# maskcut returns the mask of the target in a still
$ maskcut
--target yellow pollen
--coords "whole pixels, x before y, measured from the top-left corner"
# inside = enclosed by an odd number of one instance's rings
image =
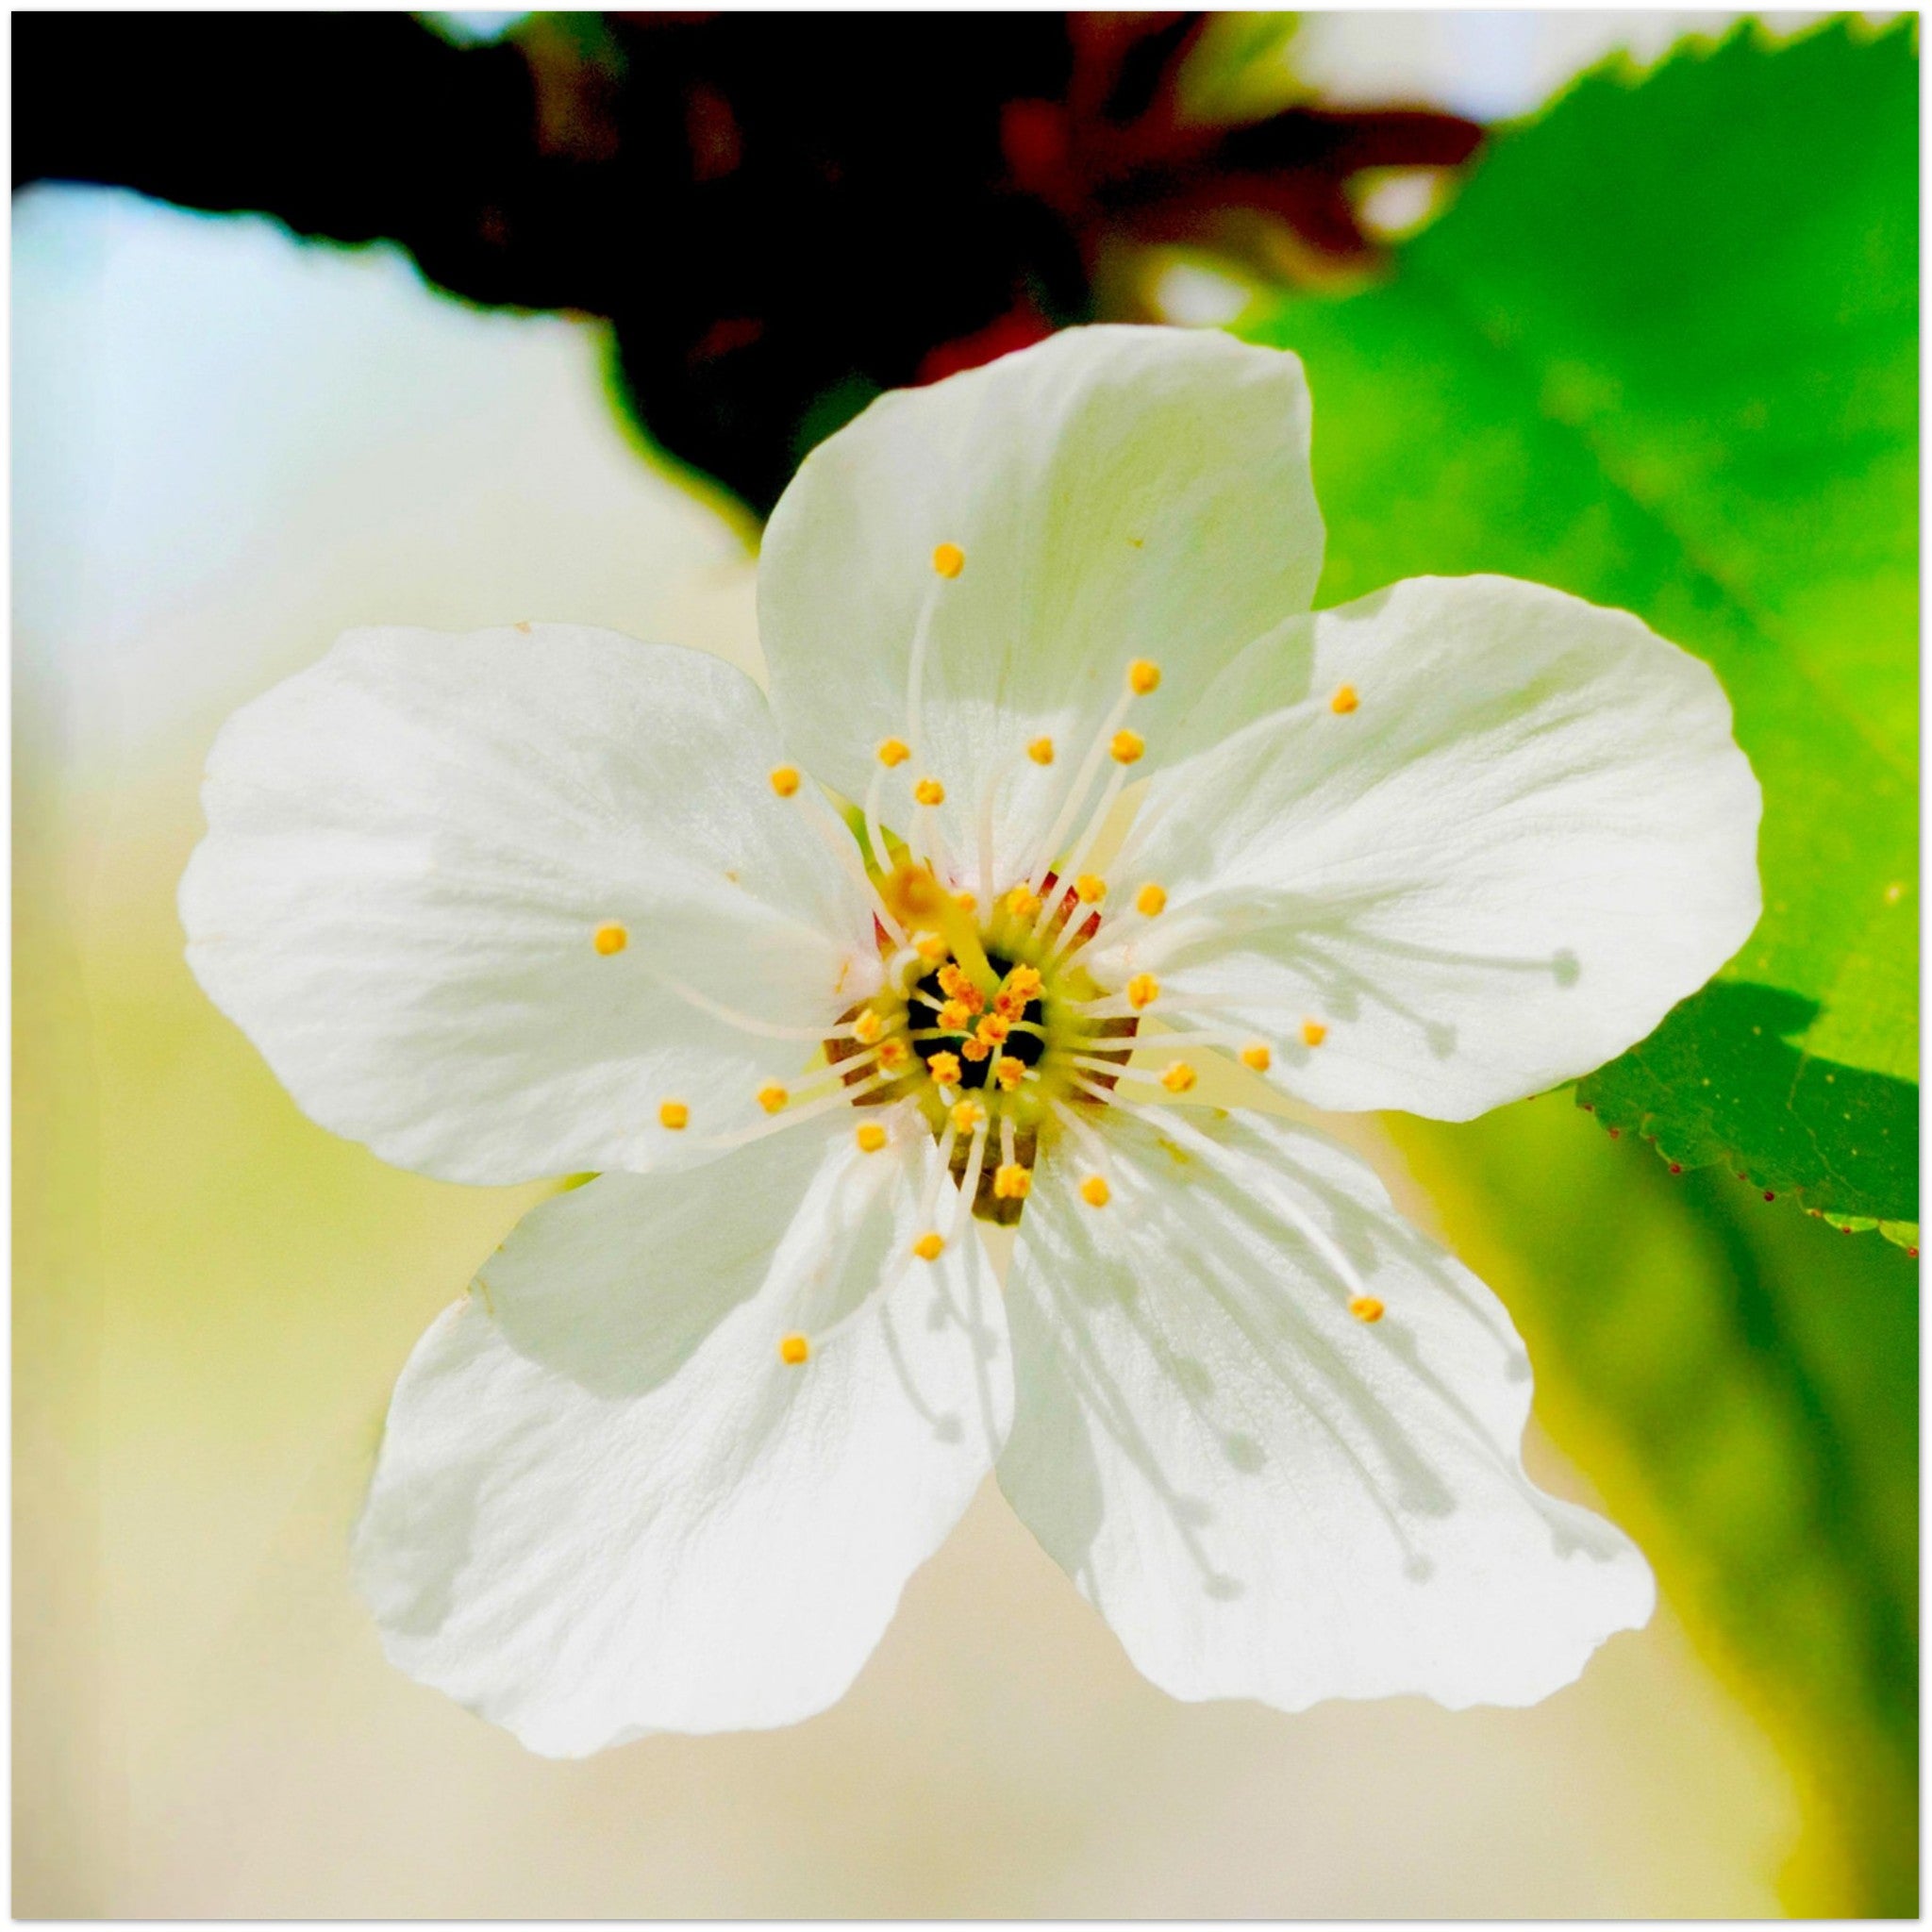
[[[1076,896],[1083,904],[1096,904],[1103,900],[1107,891],[1106,881],[1097,874],[1086,874],[1080,875],[1075,882]]]
[[[972,1009],[961,1000],[954,999],[945,1002],[938,1011],[937,1024],[944,1030],[950,1032],[965,1032],[972,1026],[974,1016]]]
[[[593,946],[598,954],[608,957],[620,953],[626,947],[628,941],[627,928],[619,922],[606,922],[595,928],[592,938]]]
[[[965,566],[965,554],[960,545],[948,541],[940,543],[932,554],[932,565],[937,574],[947,579],[957,579]]]
[[[1030,1169],[1016,1163],[1004,1163],[996,1170],[993,1180],[993,1192],[997,1199],[1024,1199],[1030,1191],[1031,1178]]]
[[[1026,996],[1008,991],[1002,991],[994,996],[993,1010],[999,1017],[1009,1022],[1022,1017],[1027,1003]]]
[[[976,999],[976,991],[967,974],[955,963],[948,963],[940,969],[937,977],[939,988],[949,999],[963,1000],[971,994]]]
[[[811,1348],[807,1338],[801,1334],[792,1334],[782,1338],[778,1344],[778,1354],[782,1362],[789,1366],[801,1366],[808,1360]]]
[[[975,1030],[975,1038],[990,1045],[1003,1044],[1009,1035],[1009,1022],[996,1013],[988,1015],[980,1020]]]
[[[877,1065],[882,1069],[890,1072],[904,1068],[912,1057],[910,1048],[905,1041],[898,1039],[889,1039],[880,1045],[877,1055]]]
[[[1183,1061],[1174,1061],[1159,1076],[1160,1084],[1171,1091],[1177,1094],[1186,1092],[1195,1086],[1197,1076],[1192,1067]]]
[[[1311,1019],[1303,1021],[1301,1030],[1302,1038],[1307,1045],[1311,1048],[1319,1047],[1326,1038],[1327,1030],[1326,1024]]]
[[[1330,710],[1339,715],[1344,715],[1357,710],[1359,701],[1357,691],[1352,685],[1345,683],[1339,687],[1330,701]]]
[[[880,763],[889,768],[895,767],[908,759],[911,754],[909,746],[899,739],[890,737],[880,741],[876,749],[876,755]]]
[[[1111,1197],[1109,1185],[1103,1175],[1096,1174],[1085,1178],[1080,1185],[1079,1191],[1083,1200],[1090,1206],[1098,1208],[1108,1205]]]
[[[769,775],[772,788],[780,798],[789,798],[798,791],[802,777],[796,767],[782,765],[773,769]]]
[[[1012,889],[1006,897],[1004,903],[1008,913],[1016,919],[1024,920],[1030,919],[1040,912],[1043,901],[1024,884]]]
[[[1130,690],[1138,695],[1148,695],[1158,688],[1161,680],[1160,667],[1149,659],[1136,659],[1128,667],[1127,679]]]
[[[936,1260],[945,1245],[942,1238],[937,1231],[928,1231],[918,1238],[912,1244],[912,1252],[918,1258],[929,1262]]]
[[[1158,998],[1160,990],[1158,978],[1151,974],[1142,973],[1130,977],[1125,989],[1125,994],[1129,1004],[1138,1010],[1145,1008]]]
[[[940,934],[932,933],[922,936],[915,943],[914,949],[921,958],[929,964],[939,964],[950,957],[950,949],[944,937]]]
[[[1348,1312],[1357,1319],[1367,1324],[1376,1323],[1383,1317],[1385,1310],[1384,1303],[1375,1297],[1364,1295],[1352,1298],[1348,1305]]]
[[[1014,967],[1008,975],[1005,985],[1007,992],[1024,1001],[1029,1001],[1040,993],[1043,985],[1042,976],[1035,967],[1022,964]]]
[[[862,1045],[874,1045],[883,1036],[886,1025],[882,1017],[875,1009],[868,1008],[861,1011],[854,1022],[854,1038]]]
[[[1136,732],[1124,728],[1116,733],[1110,741],[1109,754],[1116,762],[1125,765],[1138,761],[1142,756],[1145,748],[1144,740]]]
[[[874,1154],[882,1150],[887,1143],[888,1137],[885,1128],[875,1124],[865,1124],[856,1130],[856,1141],[860,1151],[867,1154]]]
[[[1054,741],[1050,736],[1042,736],[1030,742],[1027,748],[1027,755],[1032,761],[1043,767],[1053,764],[1056,756]]]
[[[929,1075],[940,1087],[958,1087],[963,1075],[958,1057],[948,1052],[941,1052],[933,1055],[928,1063]]]
[[[774,1082],[760,1088],[756,1097],[759,1106],[769,1114],[776,1114],[788,1106],[790,1097],[788,1090]]]
[[[951,1116],[955,1127],[961,1134],[973,1134],[984,1124],[986,1117],[984,1108],[973,1100],[961,1100],[952,1108]]]
[[[991,1046],[974,1037],[963,1042],[960,1048],[960,1053],[966,1060],[976,1063],[986,1060],[990,1057]]]
[[[672,1131],[678,1131],[687,1127],[690,1117],[690,1109],[687,1104],[679,1100],[668,1099],[659,1104],[658,1116],[661,1126]]]
[[[996,1078],[1002,1090],[1010,1092],[1016,1090],[1025,1077],[1026,1068],[1021,1060],[1008,1057],[1002,1059],[996,1073]]]
[[[914,796],[917,803],[924,807],[937,807],[943,803],[945,796],[944,787],[937,778],[926,777],[918,781],[914,789]]]
[[[1264,1041],[1252,1042],[1241,1049],[1239,1058],[1245,1066],[1258,1073],[1268,1073],[1272,1064],[1272,1056],[1270,1048]]]

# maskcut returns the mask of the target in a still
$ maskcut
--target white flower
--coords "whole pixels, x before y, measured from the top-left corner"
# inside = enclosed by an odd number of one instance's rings
[[[1530,1369],[1506,1312],[1476,1278],[1410,1231],[1357,1157],[1244,1097],[1464,1118],[1585,1072],[1641,1037],[1739,947],[1756,921],[1758,795],[1712,674],[1631,617],[1505,578],[1424,579],[1309,617],[1322,550],[1300,364],[1215,335],[1096,327],[874,407],[808,458],[770,523],[759,584],[772,700],[712,658],[561,625],[449,636],[364,630],[229,721],[210,759],[208,832],[180,895],[192,968],[314,1119],[399,1164],[472,1184],[602,1171],[533,1212],[421,1343],[400,1381],[358,1545],[358,1573],[394,1661],[552,1755],[577,1755],[645,1733],[784,1724],[838,1699],[987,1470],[1151,1678],[1181,1698],[1251,1696],[1291,1711],[1324,1697],[1421,1692],[1449,1705],[1529,1703],[1572,1679],[1598,1641],[1648,1617],[1652,1579],[1619,1531],[1535,1490],[1519,1463]],[[808,773],[858,802],[894,865],[874,870]],[[1101,863],[1103,826],[1125,780],[1153,774],[1121,850]],[[1019,1222],[1003,1296],[974,1218]]]

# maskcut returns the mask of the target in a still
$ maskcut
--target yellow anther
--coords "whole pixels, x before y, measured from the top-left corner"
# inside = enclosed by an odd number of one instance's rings
[[[961,1100],[955,1105],[951,1110],[952,1123],[959,1134],[970,1135],[974,1133],[985,1123],[986,1117],[985,1109],[976,1102],[970,1100]]]
[[[1027,755],[1032,761],[1043,767],[1053,765],[1056,754],[1054,741],[1050,736],[1042,736],[1031,741],[1027,747]]]
[[[1352,1298],[1348,1305],[1348,1312],[1357,1319],[1365,1323],[1373,1324],[1381,1320],[1386,1310],[1383,1302],[1374,1297],[1365,1295]]]
[[[1272,1064],[1272,1054],[1267,1042],[1254,1041],[1241,1048],[1239,1057],[1243,1065],[1258,1073],[1268,1073]]]
[[[1014,967],[1008,975],[1004,987],[1005,991],[1028,1002],[1039,995],[1043,986],[1042,976],[1035,967],[1023,964]]]
[[[992,1049],[988,1043],[974,1037],[964,1041],[959,1050],[965,1060],[975,1063],[982,1062],[989,1058]]]
[[[976,897],[969,891],[960,891],[955,895],[954,903],[960,912],[970,916],[977,910]]]
[[[946,1032],[965,1032],[971,1028],[974,1016],[972,1009],[962,1001],[955,999],[944,1002],[938,1011],[937,1024]]]
[[[781,1085],[771,1083],[759,1089],[756,1097],[759,1106],[768,1113],[774,1114],[783,1110],[789,1105],[790,1097],[788,1090]]]
[[[1144,740],[1136,732],[1124,728],[1115,733],[1109,744],[1110,755],[1116,762],[1125,765],[1138,761],[1143,755],[1145,748]]]
[[[1015,1058],[1008,1057],[1001,1059],[995,1077],[1002,1090],[1008,1092],[1016,1091],[1025,1077],[1026,1070],[1024,1063]]]
[[[944,1243],[942,1237],[937,1231],[928,1231],[918,1238],[912,1244],[912,1252],[917,1258],[929,1262],[936,1260],[943,1249]]]
[[[1024,1199],[1030,1191],[1031,1173],[1029,1169],[1017,1163],[1004,1163],[997,1168],[993,1179],[993,1192],[997,1199]]]
[[[1025,996],[1003,990],[995,995],[992,1011],[1000,1017],[1009,1022],[1021,1018],[1027,1003]]]
[[[926,777],[918,781],[914,789],[914,796],[918,805],[924,807],[937,807],[943,803],[945,796],[944,786],[935,777]]]
[[[976,1003],[977,993],[967,974],[954,962],[941,967],[937,975],[938,988],[950,999],[965,999],[970,993]]]
[[[1014,888],[1007,894],[1004,902],[1007,911],[1017,920],[1029,920],[1038,914],[1042,905],[1041,899],[1024,884]]]
[[[1146,1008],[1158,995],[1160,991],[1159,982],[1154,974],[1143,973],[1132,976],[1126,984],[1125,994],[1129,1004],[1137,1010]]]
[[[891,736],[880,741],[876,749],[876,755],[880,763],[889,768],[896,767],[908,759],[911,754],[909,746],[903,741]]]
[[[1310,1048],[1319,1047],[1326,1038],[1328,1029],[1324,1024],[1308,1018],[1302,1023],[1301,1033],[1304,1042]]]
[[[608,957],[623,952],[628,942],[627,928],[620,922],[604,922],[593,930],[592,942],[597,954]]]
[[[1136,908],[1142,916],[1153,917],[1159,915],[1166,908],[1167,898],[1164,889],[1157,883],[1150,882],[1141,888],[1136,897]]]
[[[952,579],[958,577],[965,565],[965,554],[960,545],[949,541],[939,543],[932,555],[933,569],[942,577]]]
[[[1343,683],[1337,690],[1330,701],[1330,710],[1339,715],[1344,715],[1357,710],[1359,701],[1357,691],[1351,684]]]
[[[791,1334],[782,1338],[778,1344],[778,1354],[782,1362],[789,1366],[801,1366],[808,1360],[810,1354],[810,1346],[808,1339],[802,1334]]]
[[[975,1029],[975,1038],[990,1045],[1003,1045],[1009,1034],[1009,1022],[1004,1017],[995,1013],[981,1018]]]
[[[668,1099],[660,1104],[658,1110],[659,1123],[665,1128],[672,1131],[680,1131],[688,1125],[690,1117],[690,1106],[679,1100]]]
[[[922,936],[915,941],[914,950],[923,960],[929,964],[937,965],[950,958],[950,948],[943,935],[936,933],[929,933]]]
[[[903,1039],[891,1038],[882,1042],[877,1050],[876,1064],[884,1071],[894,1072],[904,1069],[912,1058],[911,1048]]]
[[[949,1052],[940,1052],[933,1055],[927,1063],[930,1075],[934,1082],[941,1087],[958,1087],[961,1081],[962,1070],[958,1057]]]
[[[1184,1061],[1174,1061],[1159,1076],[1160,1084],[1172,1092],[1178,1094],[1191,1091],[1196,1083],[1197,1076],[1193,1068]]]
[[[1089,1206],[1098,1208],[1108,1205],[1111,1197],[1109,1185],[1103,1175],[1097,1174],[1087,1176],[1080,1184],[1079,1191],[1082,1198]]]
[[[1160,667],[1149,659],[1135,659],[1128,668],[1127,679],[1130,690],[1138,695],[1149,694],[1158,688],[1161,680]]]
[[[780,798],[789,798],[798,791],[801,781],[801,775],[797,768],[788,765],[782,765],[773,769],[768,776],[773,790]]]
[[[1091,874],[1083,874],[1075,881],[1076,897],[1084,904],[1097,904],[1105,898],[1107,888],[1106,881],[1101,876]]]
[[[856,1141],[860,1152],[872,1154],[881,1151],[887,1144],[888,1136],[884,1127],[875,1124],[867,1124],[859,1126],[856,1131]]]
[[[882,1017],[875,1009],[866,1008],[859,1013],[853,1024],[854,1038],[862,1045],[874,1045],[882,1038],[885,1030],[885,1023]]]

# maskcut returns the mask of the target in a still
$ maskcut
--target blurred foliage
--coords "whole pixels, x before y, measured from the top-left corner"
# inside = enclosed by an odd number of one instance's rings
[[[1588,75],[1540,120],[1501,137],[1451,211],[1407,248],[1392,279],[1349,301],[1283,303],[1253,333],[1304,355],[1317,403],[1317,480],[1331,536],[1324,602],[1340,602],[1407,575],[1498,570],[1632,609],[1719,670],[1767,801],[1761,846],[1766,915],[1724,981],[1680,1007],[1656,1038],[1583,1084],[1582,1099],[1683,1167],[1721,1160],[1760,1190],[1867,1222],[1917,1219],[1917,65],[1912,21],[1875,36],[1840,24],[1774,50],[1745,25],[1720,45],[1684,49],[1644,77],[1620,63]]]
[[[1649,1553],[1673,1604],[1785,1752],[1805,1802],[1807,1832],[1783,1887],[1794,1911],[1839,1916],[1915,1916],[1917,1909],[1918,1271],[1895,1247],[1844,1237],[1819,1221],[1769,1207],[1717,1170],[1674,1178],[1641,1147],[1612,1144],[1558,1095],[1547,1095],[1464,1125],[1391,1122],[1414,1172],[1438,1203],[1453,1243],[1510,1306],[1538,1367],[1538,1412],[1555,1438],[1588,1466],[1610,1510]]]
[[[1283,98],[1282,15],[1220,26],[1202,13],[535,13],[494,44],[456,46],[401,14],[18,14],[14,177],[121,183],[196,208],[265,210],[307,236],[401,242],[438,285],[475,300],[611,317],[619,393],[658,443],[767,511],[805,452],[880,391],[982,361],[1068,324],[1131,310],[1135,259],[1151,245],[1211,244],[1294,276],[1374,258],[1347,190],[1365,170],[1460,163],[1479,138],[1471,122],[1428,111],[1329,111]]]
[[[1518,1313],[1540,1370],[1542,1412],[1654,1556],[1667,1588],[1786,1749],[1807,1794],[1808,1832],[1787,1886],[1800,1910],[1905,1916],[1917,1912],[1917,1269],[1896,1249],[1837,1231],[1916,1216],[1917,72],[1910,22],[1875,37],[1840,24],[1774,50],[1746,28],[1638,75],[1623,63],[1590,75],[1535,123],[1501,135],[1452,209],[1407,249],[1388,282],[1342,301],[1286,300],[1251,332],[1305,356],[1317,403],[1316,479],[1331,533],[1324,604],[1422,572],[1506,571],[1635,610],[1719,669],[1766,795],[1764,924],[1726,975],[1582,1090],[1603,1124],[1654,1138],[1672,1167],[1609,1140],[1557,1095],[1457,1127],[1398,1122],[1397,1133],[1459,1248]]]

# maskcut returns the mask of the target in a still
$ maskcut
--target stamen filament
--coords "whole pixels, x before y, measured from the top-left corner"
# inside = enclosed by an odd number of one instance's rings
[[[1039,892],[1061,841],[1071,828],[1113,737],[1126,716],[1136,695],[1131,687],[1123,692],[1102,724],[1080,764],[1058,814],[1026,876],[1032,891]]]
[[[791,1041],[821,1041],[849,1033],[851,1028],[786,1025],[749,1015],[713,1000],[675,977],[648,969],[660,986],[708,1016],[749,1034],[764,1038]]]
[[[841,1105],[850,1104],[891,1082],[897,1075],[876,1074],[870,1079],[854,1086],[841,1086],[840,1091],[802,1106],[788,1105],[781,1112],[728,1135],[694,1138],[692,1144],[717,1150],[725,1150],[758,1141],[817,1117]]]

